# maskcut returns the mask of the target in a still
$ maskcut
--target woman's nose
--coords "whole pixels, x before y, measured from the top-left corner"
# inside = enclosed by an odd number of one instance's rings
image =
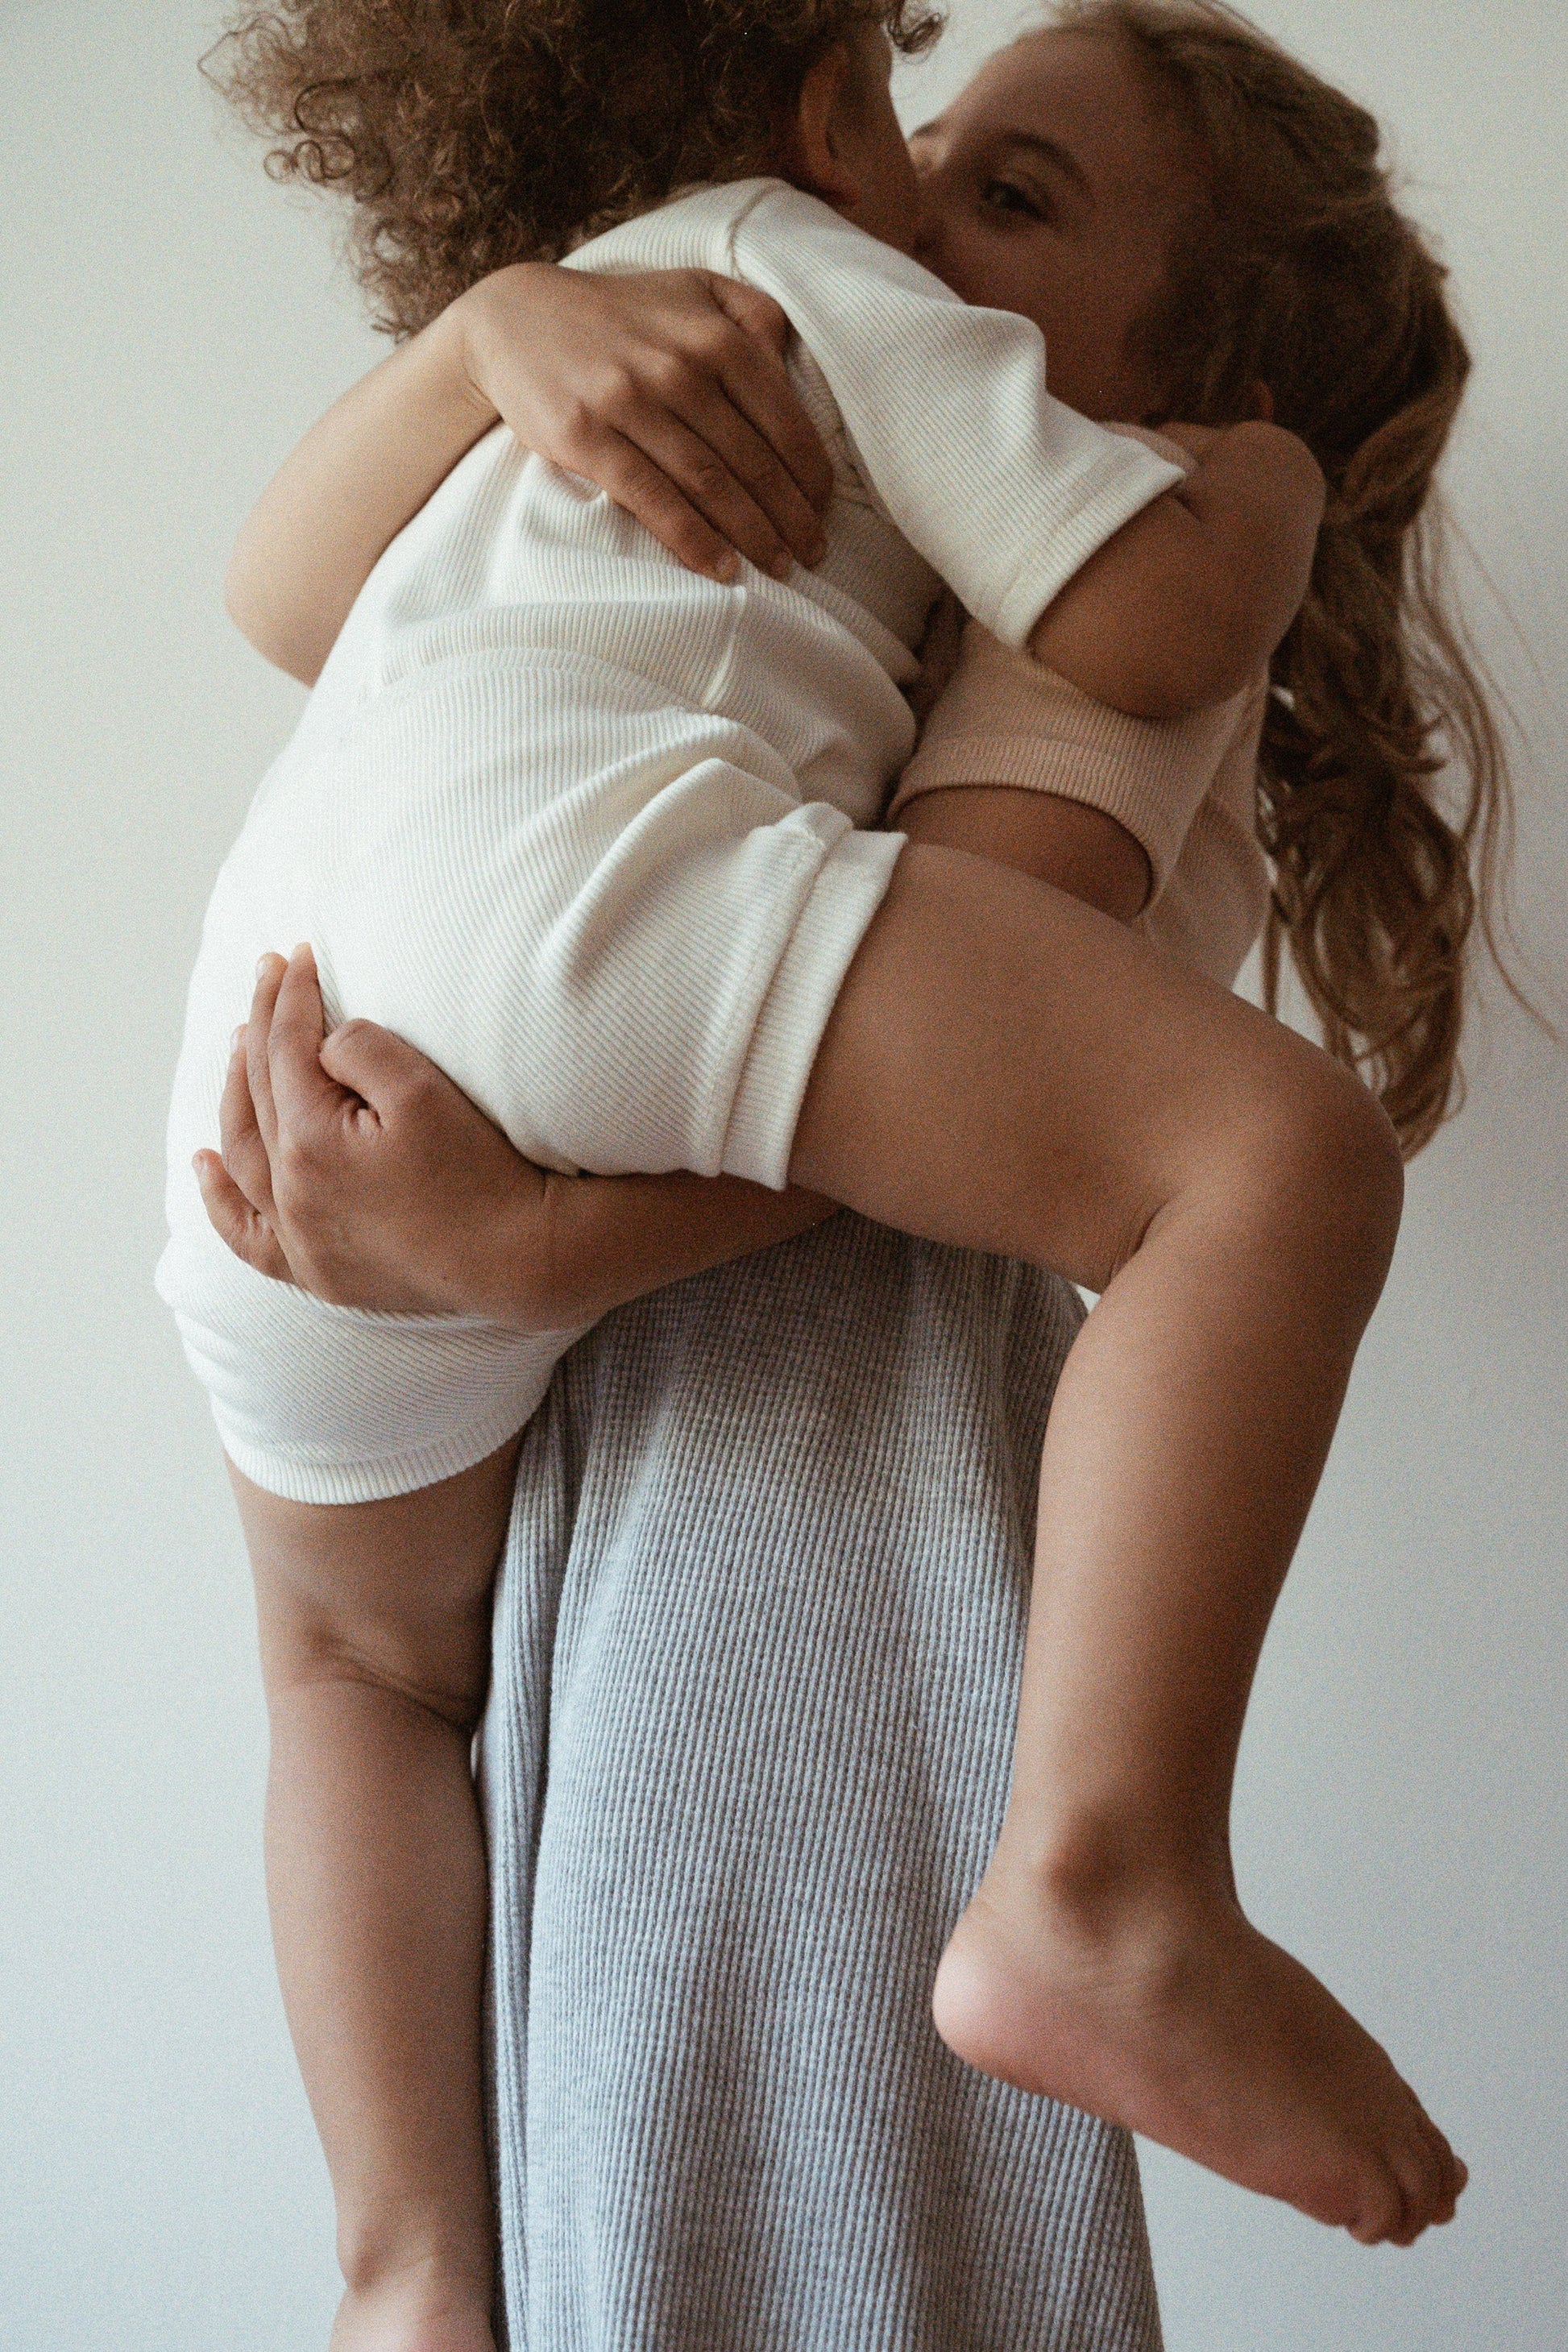
[[[929,268],[932,263],[932,257],[941,250],[941,226],[938,209],[931,200],[931,193],[922,181],[919,185],[918,206],[910,250],[913,257]]]

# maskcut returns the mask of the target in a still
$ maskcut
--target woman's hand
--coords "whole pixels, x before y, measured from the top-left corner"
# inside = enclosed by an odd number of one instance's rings
[[[194,1163],[211,1222],[231,1248],[260,1273],[297,1284],[329,1302],[389,1312],[498,1312],[517,1302],[519,1268],[506,1255],[517,1224],[542,1215],[546,1180],[446,1076],[390,1032],[353,1023],[328,1034],[314,961],[308,949],[262,959],[248,1021],[236,1040],[220,1110],[222,1153],[200,1152]]]
[[[735,280],[695,268],[620,277],[521,263],[483,279],[452,307],[461,320],[464,362],[474,394],[502,418],[524,446],[595,482],[693,571],[732,579],[737,551],[760,568],[786,578],[795,561],[810,565],[826,551],[820,521],[834,487],[831,464],[787,377],[783,357],[789,333],[788,319],[771,298]]]
[[[303,948],[289,960],[263,958],[248,1021],[237,1037],[220,1109],[222,1152],[200,1151],[194,1164],[210,1221],[227,1246],[260,1274],[299,1285],[331,1303],[387,1312],[479,1314],[535,1331],[572,1328],[656,1287],[795,1234],[832,1213],[832,1204],[798,1191],[779,1194],[736,1180],[671,1176],[565,1177],[534,1167],[434,1064],[392,1033],[369,1023],[352,1022],[328,1034],[313,957]]]

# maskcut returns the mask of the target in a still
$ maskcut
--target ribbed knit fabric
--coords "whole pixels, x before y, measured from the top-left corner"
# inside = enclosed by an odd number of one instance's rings
[[[230,1031],[245,1015],[260,952],[312,942],[331,1013],[389,1025],[439,1063],[531,1158],[558,1168],[735,1174],[783,1185],[801,1098],[843,975],[880,902],[901,844],[869,828],[914,740],[902,693],[942,569],[1000,635],[1016,643],[1085,557],[1178,476],[1164,458],[1073,415],[1046,392],[1042,339],[1026,320],[964,306],[931,275],[777,181],[701,189],[582,248],[574,266],[615,270],[698,264],[745,278],[779,297],[803,338],[796,371],[833,450],[837,483],[823,566],[782,583],[749,569],[731,586],[695,578],[604,496],[493,433],[468,456],[384,556],[354,606],[296,737],[267,778],[213,893],[195,974],[169,1129],[169,1246],[159,1273],[231,1456],[259,1486],[307,1501],[357,1500],[405,1491],[479,1459],[534,1409],[560,1345],[460,1320],[387,1324],[330,1314],[232,1258],[210,1230],[189,1165],[194,1150],[214,1142]]]
[[[805,1238],[620,1310],[567,1357],[527,1435],[495,1622],[495,1672],[482,1748],[493,1894],[489,2021],[506,2344],[524,2352],[1159,2352],[1158,2318],[1131,2146],[1121,2132],[968,2070],[936,2038],[928,2002],[940,1950],[988,1858],[1005,1803],[1027,1595],[1035,1485],[1048,1396],[1081,1312],[1067,1286],[996,1260],[936,1249],[844,1215]]]
[[[833,395],[853,469],[910,545],[1003,642],[1018,647],[1063,585],[1122,524],[1181,478],[1183,466],[1141,439],[1092,424],[1047,393],[1044,341],[1037,326],[1014,313],[965,304],[921,265],[868,239],[827,206],[777,180],[756,180],[700,192],[600,236],[571,257],[572,265],[613,271],[701,266],[756,286],[778,300]]]
[[[964,631],[957,667],[927,722],[920,745],[894,794],[887,822],[896,828],[900,812],[921,794],[973,783],[1037,790],[1091,805],[1116,818],[1147,852],[1153,877],[1150,901],[1136,928],[1152,943],[1228,987],[1261,927],[1268,903],[1269,877],[1256,830],[1258,751],[1268,688],[1261,675],[1248,694],[1178,721],[1143,722],[1108,709],[971,621]]]

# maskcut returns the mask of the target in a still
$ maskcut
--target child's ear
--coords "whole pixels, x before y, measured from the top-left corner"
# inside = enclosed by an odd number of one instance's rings
[[[853,207],[860,202],[860,184],[845,161],[842,122],[843,106],[853,62],[847,43],[839,42],[819,58],[807,73],[783,145],[785,172],[792,183],[836,207]]]

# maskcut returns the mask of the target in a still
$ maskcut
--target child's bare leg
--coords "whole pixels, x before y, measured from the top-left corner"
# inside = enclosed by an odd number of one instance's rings
[[[492,2352],[493,2221],[483,2138],[480,2032],[487,1874],[469,1750],[489,1682],[490,1591],[510,1500],[515,1446],[461,1476],[393,1502],[331,1507],[281,1502],[231,1472],[253,1560],[271,1731],[267,1819],[268,1885],[279,1970],[291,2032],[332,2179],[345,2293],[333,2330],[331,2352]]]
[[[907,1231],[1034,1259],[1105,1293],[1069,1358],[1050,1418],[1012,1798],[995,1857],[943,1960],[934,2003],[940,2031],[972,2063],[1126,2124],[1363,2238],[1409,2238],[1451,2211],[1463,2172],[1384,2055],[1315,1979],[1250,1927],[1237,1907],[1228,1859],[1227,1805],[1242,1718],[1266,1626],[1325,1458],[1356,1346],[1384,1279],[1397,1224],[1402,1180],[1391,1136],[1362,1089],[1314,1049],[1047,887],[951,851],[911,846],[850,972],[819,1055],[798,1129],[791,1178]]]

